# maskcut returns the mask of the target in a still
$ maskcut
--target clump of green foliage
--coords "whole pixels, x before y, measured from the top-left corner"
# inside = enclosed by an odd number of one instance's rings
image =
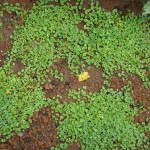
[[[61,81],[65,80],[64,79],[64,75],[58,70],[56,68],[55,70],[51,70],[50,73],[53,77],[60,80]]]
[[[79,88],[75,90],[76,89],[72,90],[68,90],[68,98],[69,98],[76,102],[76,101],[80,101],[81,99],[85,101],[86,102],[88,102],[89,101],[92,94],[92,93],[87,94],[86,91],[86,86],[81,87],[83,88]]]
[[[3,3],[3,10],[10,12],[16,13],[15,14],[19,17],[24,18],[28,15],[27,14],[28,11],[22,8],[21,8],[19,3],[17,3],[13,4],[7,2]]]
[[[40,0],[25,16],[25,21],[24,25],[18,26],[13,35],[13,46],[11,51],[7,52],[6,60],[3,67],[0,67],[0,117],[0,136],[3,141],[9,138],[14,134],[29,127],[30,122],[27,118],[42,107],[50,104],[54,105],[52,100],[47,101],[44,96],[44,93],[41,87],[45,81],[48,73],[50,73],[49,68],[51,68],[58,58],[65,58],[71,71],[77,75],[81,66],[85,63],[98,67],[102,67],[107,77],[111,75],[115,70],[121,69],[124,71],[139,75],[143,81],[150,82],[146,76],[144,68],[150,69],[149,65],[150,61],[149,40],[150,36],[149,31],[149,27],[146,16],[137,17],[132,14],[126,16],[122,16],[115,10],[112,12],[106,12],[96,3],[92,3],[90,9],[83,8],[83,13],[80,12],[83,1],[78,1],[78,6],[71,6],[66,0],[60,0],[60,6],[47,5],[47,3],[55,0]],[[79,90],[78,93],[71,91],[69,97],[74,99],[77,103],[64,104],[62,105],[58,104],[54,111],[59,112],[63,114],[62,122],[58,121],[60,125],[58,129],[60,139],[68,144],[75,140],[80,140],[82,144],[83,149],[97,149],[101,146],[101,149],[110,148],[118,148],[119,146],[123,149],[127,148],[136,147],[135,141],[138,141],[137,146],[142,147],[142,142],[148,140],[144,136],[143,131],[139,126],[133,123],[133,117],[136,111],[129,108],[129,104],[134,102],[129,95],[123,96],[119,92],[118,94],[110,90],[88,96],[87,97],[85,91]],[[15,74],[12,69],[17,59],[20,59],[25,67]],[[18,6],[8,5],[4,7],[8,11],[15,11],[18,15],[22,14]],[[85,22],[83,30],[78,28],[78,24]],[[58,75],[58,72],[52,70],[52,74]],[[91,97],[90,103],[84,99]],[[32,78],[35,73],[37,78]],[[61,145],[62,148],[67,145]],[[61,80],[64,78],[57,77]],[[66,116],[68,118],[63,121]]]
[[[5,140],[10,138],[14,133],[17,133],[27,128],[29,128],[29,125],[32,121],[27,119],[28,116],[32,116],[34,112],[40,110],[38,109],[47,105],[49,105],[44,97],[44,93],[42,89],[38,83],[32,79],[27,76],[22,77],[24,78],[19,78],[15,75],[9,75],[0,68],[0,83],[1,81],[0,88],[0,104],[1,102],[0,109],[0,128],[1,142],[5,141]]]
[[[143,15],[146,15],[150,14],[150,0],[146,2],[143,8]]]
[[[33,69],[38,71],[42,69],[46,69],[52,64],[53,60],[59,57],[62,57],[67,59],[69,67],[74,73],[79,74],[78,70],[81,65],[80,60],[82,59],[84,63],[93,64],[98,67],[102,66],[106,74],[110,76],[114,70],[120,69],[125,70],[134,74],[138,74],[143,80],[147,80],[144,69],[145,65],[149,68],[149,58],[148,60],[150,54],[149,49],[149,32],[148,23],[146,23],[146,17],[137,17],[132,14],[126,16],[122,16],[115,10],[112,12],[105,12],[98,6],[92,5],[91,9],[84,9],[84,13],[80,13],[77,6],[71,7],[68,5],[57,6],[49,5],[42,5],[38,5],[33,7],[28,18],[25,20],[25,25],[20,27],[14,35],[14,40],[15,40],[10,59],[18,58],[22,58],[25,65],[30,66],[32,65]],[[85,22],[85,30],[80,30],[77,26],[80,22]]]
[[[131,104],[134,105],[132,98],[128,92],[123,93],[121,92],[116,92],[110,89],[110,90],[103,89],[100,93],[95,93],[89,96],[91,101],[88,103],[84,99],[79,99],[78,95],[79,91],[76,91],[76,98],[74,90],[72,97],[79,100],[75,104],[74,102],[67,104],[68,103],[62,104],[52,102],[52,108],[56,113],[61,114],[59,120],[56,119],[59,123],[58,131],[60,140],[66,145],[79,140],[82,146],[82,150],[86,149],[87,150],[94,150],[92,149],[99,150],[120,149],[124,150],[129,149],[135,149],[138,147],[142,149],[148,149],[148,145],[144,145],[143,142],[149,145],[148,138],[145,137],[143,128],[137,124],[133,124],[133,118],[137,112],[137,108],[131,109],[130,106]],[[88,97],[88,94],[83,93],[83,97]],[[57,149],[64,149],[63,147],[61,148],[60,147]],[[71,95],[71,93],[68,94]]]

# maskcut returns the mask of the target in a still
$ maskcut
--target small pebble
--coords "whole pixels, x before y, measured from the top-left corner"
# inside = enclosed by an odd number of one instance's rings
[[[19,136],[20,137],[24,136],[23,135],[23,133],[20,132],[16,134]]]

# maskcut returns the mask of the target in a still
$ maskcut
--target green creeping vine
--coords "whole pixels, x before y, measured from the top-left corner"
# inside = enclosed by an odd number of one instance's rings
[[[133,117],[137,111],[130,109],[129,105],[134,102],[128,94],[123,95],[120,93],[116,93],[111,90],[103,90],[99,93],[86,95],[85,91],[70,91],[68,96],[77,102],[66,104],[55,104],[56,108],[54,109],[55,100],[49,100],[44,97],[44,93],[41,87],[45,81],[47,74],[51,73],[50,69],[59,58],[65,58],[72,73],[79,75],[79,68],[85,64],[94,65],[97,67],[102,67],[107,78],[111,76],[114,71],[120,69],[124,71],[139,75],[144,82],[149,84],[145,68],[150,69],[150,47],[149,40],[150,36],[149,31],[150,31],[146,16],[137,17],[132,14],[126,16],[122,16],[115,10],[111,12],[105,12],[96,2],[92,3],[90,9],[82,8],[82,1],[77,1],[78,6],[72,6],[65,0],[56,1],[52,0],[39,0],[28,13],[25,13],[25,21],[24,25],[18,26],[13,35],[12,50],[7,53],[6,60],[1,68],[0,66],[0,138],[2,142],[8,139],[13,135],[29,127],[30,120],[26,119],[36,111],[50,103],[55,112],[62,113],[62,121],[57,120],[60,125],[58,129],[59,136],[62,142],[59,147],[65,147],[72,142],[79,140],[82,145],[82,149],[119,149],[123,149],[130,148],[134,150],[136,146],[146,150],[148,145],[142,145],[142,142],[146,143],[147,139],[144,135],[144,129],[138,125],[133,123]],[[16,6],[4,4],[6,11],[14,11],[21,16],[22,12],[18,5]],[[25,67],[14,75],[13,66],[19,58]],[[59,2],[58,6],[48,4],[48,2]],[[58,72],[52,70],[52,74],[57,77]],[[79,28],[79,24],[84,24],[84,28]],[[57,78],[63,79],[63,75]],[[36,79],[32,77],[36,75]],[[81,13],[81,8],[84,13]]]
[[[125,150],[130,149],[134,150],[138,147],[142,149],[148,149],[148,145],[150,144],[145,136],[143,132],[145,130],[141,126],[133,123],[133,117],[137,112],[137,108],[131,109],[130,106],[131,104],[134,105],[131,96],[126,91],[125,93],[121,92],[115,92],[112,90],[101,89],[103,90],[99,93],[90,94],[90,102],[88,103],[82,99],[75,98],[75,90],[72,96],[73,98],[78,100],[75,104],[74,102],[67,104],[68,103],[62,104],[56,103],[52,100],[51,103],[53,111],[59,114],[63,114],[59,117],[59,121],[56,116],[55,118],[58,122],[60,126],[58,128],[59,137],[63,144],[58,145],[55,149],[65,149],[67,145],[73,142],[80,141],[82,146],[82,150],[108,150],[113,149],[117,150],[120,149]],[[88,94],[83,93],[83,97],[88,96]],[[77,90],[76,96],[79,92]],[[70,91],[69,93],[70,97],[71,95]],[[143,141],[146,145],[143,145]]]
[[[63,74],[58,71],[60,70],[54,69],[56,70],[51,70],[50,73],[53,77],[60,80],[61,81],[65,80],[64,79],[64,75]]]
[[[86,90],[86,86],[81,87],[83,88],[79,88],[76,90],[68,90],[68,98],[72,99],[74,102],[80,101],[81,99],[88,103],[90,99],[90,97],[91,97],[93,93],[88,93],[87,95]]]
[[[24,64],[30,68],[34,68],[33,72],[47,69],[52,63],[56,58],[62,57],[67,59],[69,67],[74,73],[79,74],[78,69],[81,65],[80,61],[81,59],[86,63],[90,65],[93,64],[98,67],[102,66],[106,74],[109,76],[116,70],[120,69],[125,70],[134,74],[138,74],[142,79],[148,81],[146,77],[144,67],[149,67],[150,60],[148,59],[150,55],[149,46],[149,32],[148,23],[146,23],[146,18],[142,17],[138,18],[132,14],[125,16],[121,16],[117,11],[109,12],[104,12],[100,7],[92,5],[92,9],[85,9],[83,14],[79,13],[77,6],[71,7],[67,5],[60,6],[46,5],[39,5],[33,7],[28,18],[26,20],[25,25],[20,27],[14,35],[14,42],[12,51],[10,54],[10,59],[13,60],[16,58],[21,58]],[[85,30],[78,29],[77,25],[82,22],[85,22]]]
[[[0,83],[1,81],[0,88],[0,128],[0,132],[1,142],[3,142],[7,139],[8,139],[15,133],[21,132],[23,130],[27,128],[29,128],[29,124],[30,124],[32,120],[28,120],[27,117],[33,115],[33,112],[37,111],[42,107],[49,105],[44,97],[44,94],[39,84],[28,76],[25,76],[21,78],[19,78],[15,75],[8,75],[3,71],[5,70],[0,69]]]
[[[3,10],[10,12],[12,12],[16,14],[17,16],[25,19],[27,17],[27,13],[28,11],[23,9],[23,8],[20,7],[19,3],[12,4],[10,3],[5,2],[4,4],[3,2]]]

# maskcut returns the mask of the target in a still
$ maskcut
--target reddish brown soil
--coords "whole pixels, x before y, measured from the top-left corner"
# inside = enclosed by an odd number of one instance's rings
[[[81,150],[81,146],[79,142],[75,142],[77,143],[73,143],[72,145],[68,146],[67,150]]]
[[[138,116],[135,117],[135,122],[139,122],[140,123],[144,122],[147,123],[145,124],[150,123],[150,88],[144,88],[143,90],[142,85],[142,83],[140,79],[136,76],[132,76],[132,86],[133,92],[132,97],[133,97],[136,104],[138,108],[140,109],[139,107],[141,106],[140,103],[144,106],[145,109],[146,107],[146,111],[142,112],[139,110],[139,111],[138,114],[139,112]],[[146,122],[146,118],[148,118],[148,122]]]
[[[123,81],[121,77],[118,76],[118,73],[121,73],[120,69],[119,71],[115,71],[113,75],[111,76],[110,83],[110,87],[116,91],[120,91],[122,87],[123,88],[126,84],[127,86],[127,81]]]
[[[0,35],[2,35],[2,40],[0,42],[0,66],[2,66],[4,62],[5,58],[5,53],[7,50],[11,50],[12,46],[10,42],[11,42],[9,36],[10,38],[10,36],[13,32],[15,28],[13,24],[12,23],[11,19],[12,19],[14,18],[12,14],[6,13],[4,13],[4,15],[2,19],[2,29],[0,31]]]
[[[56,128],[56,124],[53,120],[52,118],[51,109],[47,107],[42,109],[38,112],[34,113],[33,117],[31,118],[33,122],[31,124],[29,129],[22,133],[19,133],[14,136],[6,142],[3,145],[1,142],[0,147],[1,150],[7,149],[8,150],[50,150],[48,149],[52,146],[56,146],[56,143],[57,145],[59,141],[57,138]]]
[[[141,80],[138,76],[134,75],[128,75],[128,80],[126,80],[123,81],[115,72],[114,75],[112,75],[110,83],[111,88],[112,88],[116,91],[118,91],[126,85],[128,81],[131,81],[132,85],[132,96],[138,109],[139,109],[138,114],[139,115],[135,116],[135,119],[134,117],[136,123],[141,123],[146,121],[146,118],[148,118],[148,122],[146,122],[146,125],[149,121],[150,123],[150,110],[149,112],[150,108],[150,88],[142,88],[142,84],[143,84]],[[141,112],[140,109],[141,106],[146,109],[144,112]],[[148,72],[147,75],[148,76],[149,76]]]
[[[118,9],[118,10],[123,12],[123,14],[127,14],[128,11],[133,12],[137,15],[140,15],[141,14],[143,5],[147,0],[99,0],[99,3],[100,1],[102,7],[106,10],[108,11],[112,11],[114,9]]]
[[[84,26],[86,25],[85,22],[82,22],[77,25],[77,26],[80,30],[84,30]]]
[[[122,12],[123,14],[127,14],[129,12],[133,12],[137,15],[140,15],[142,11],[143,5],[143,4],[147,2],[149,0],[98,0],[101,6],[107,11],[113,11],[111,10],[116,9]],[[91,0],[84,0],[83,5],[84,8],[90,8],[91,4]],[[71,0],[70,4],[74,5],[73,6],[75,5],[77,0]]]
[[[19,22],[17,23],[21,25],[22,23],[23,25],[23,21],[22,19],[17,17],[16,15],[11,12],[4,12],[2,19],[2,29],[0,31],[0,35],[2,35],[2,40],[0,42],[0,65],[1,67],[4,63],[5,59],[5,53],[6,51],[10,51],[12,47],[11,42],[10,36],[12,35],[15,29],[15,25],[14,22]]]
[[[31,118],[33,122],[32,123],[29,129],[22,133],[19,133],[10,139],[5,143],[4,144],[0,143],[0,149],[5,150],[3,149],[12,150],[22,150],[20,149],[29,150],[48,150],[50,146],[54,146],[60,142],[57,138],[57,130],[56,132],[57,124],[53,121],[50,107],[49,107],[41,109],[39,112],[34,113],[33,117]],[[87,91],[90,92],[96,92],[100,90],[102,86],[103,82],[103,80],[101,76],[103,70],[99,69],[93,68],[89,72],[91,77],[87,80],[83,82],[78,82],[76,77],[71,75],[70,71],[65,60],[63,60],[63,59],[58,61],[54,67],[56,69],[60,70],[64,75],[64,81],[62,82],[53,78],[49,76],[50,79],[52,79],[51,83],[45,83],[43,86],[44,89],[47,97],[52,97],[57,95],[58,94],[62,96],[61,102],[68,102],[70,101],[65,94],[67,94],[67,90],[72,89],[82,88],[83,86],[87,86]],[[144,89],[142,87],[142,83],[139,77],[130,74],[129,79],[132,83],[132,88],[133,92],[132,97],[134,98],[135,102],[135,103],[139,109],[139,113],[134,119],[136,123],[140,123],[144,122],[147,124],[150,120],[150,114],[149,110],[150,106],[150,88]],[[110,84],[111,86],[114,90],[119,91],[123,86],[127,84],[127,82],[122,80],[120,77],[119,78],[115,72],[111,79]],[[79,142],[71,144],[67,149],[68,150],[81,150],[81,146]],[[146,109],[146,111],[142,112],[141,113],[140,108],[139,101],[141,101]],[[150,137],[150,132],[145,132],[146,136]],[[146,122],[146,118],[149,118],[148,122]]]
[[[22,64],[21,59],[17,59],[13,67],[12,68],[14,73],[17,73],[23,69],[24,69],[24,65]]]
[[[8,38],[3,38],[1,42],[0,43],[0,68],[4,63],[5,57],[5,53],[7,50],[11,50],[11,48],[10,39]]]
[[[47,107],[48,108],[43,108],[38,112],[34,113],[32,118],[32,122],[29,129],[22,133],[19,133],[11,138],[5,143],[0,143],[0,150],[49,150],[50,147],[56,145],[60,142],[57,136],[57,130],[56,132],[57,125],[52,118],[51,108]],[[60,60],[55,64],[54,68],[57,69],[64,74],[64,81],[60,82],[52,77],[53,76],[48,76],[48,78],[53,79],[51,83],[46,82],[43,86],[43,89],[45,92],[46,97],[54,97],[61,94],[62,98],[60,100],[62,103],[71,101],[68,99],[66,94],[69,89],[73,89],[82,88],[83,86],[87,86],[87,92],[96,92],[100,90],[103,84],[102,69],[97,69],[93,67],[89,73],[91,77],[87,80],[79,83],[76,77],[71,74],[69,69],[65,60]],[[142,83],[139,77],[133,75],[128,78],[132,83],[132,88],[133,92],[132,95],[139,110],[139,114],[134,118],[136,122],[140,123],[144,121],[146,123],[146,118],[149,118],[148,122],[150,122],[150,110],[149,112],[150,104],[150,88],[144,89],[142,87]],[[110,11],[115,8],[116,8],[126,14],[129,9],[137,14],[141,14],[143,3],[147,0],[99,0],[101,4],[106,10]],[[3,19],[3,27],[0,33],[4,37],[0,43],[0,66],[2,66],[5,59],[5,55],[4,54],[7,50],[11,50],[10,38],[9,37],[13,32],[15,28],[12,19],[16,19],[15,14],[9,13],[5,13]],[[115,73],[111,78],[110,84],[113,89],[118,91],[127,84],[126,81],[124,81],[119,77]],[[32,5],[37,0],[1,0],[1,2],[9,2],[14,3],[18,2],[28,10],[31,9]],[[17,60],[15,64],[12,69],[16,73],[25,67],[22,65],[21,60]],[[79,142],[73,143],[69,146],[68,146],[67,150],[80,150],[81,146]],[[146,109],[147,111],[141,112],[139,108],[141,101]],[[89,8],[90,6],[90,1],[84,2],[84,7]],[[83,30],[84,28],[84,23],[82,23],[77,26]],[[71,4],[75,5],[76,0],[72,0]],[[147,132],[146,134],[150,139],[150,133]],[[146,75],[150,76],[150,71],[148,71]],[[23,21],[18,19],[21,25]],[[57,3],[52,5],[58,5]],[[36,75],[33,76],[36,77]]]
[[[71,75],[71,71],[69,69],[65,60],[64,59],[60,59],[53,68],[56,69],[58,69],[62,74],[63,72],[64,77],[64,81],[62,82],[61,82],[58,80],[49,75],[47,79],[51,79],[51,83],[46,82],[43,87],[45,89],[46,97],[52,98],[57,96],[58,95],[62,96],[62,99],[61,97],[60,102],[69,102],[70,100],[67,96],[68,90],[82,88],[84,86],[88,87],[87,88],[86,91],[89,92],[98,92],[102,87],[104,78],[103,80],[102,75],[102,69],[98,69],[93,67],[89,72],[90,77],[91,76],[88,80],[81,82],[78,81],[77,77]]]

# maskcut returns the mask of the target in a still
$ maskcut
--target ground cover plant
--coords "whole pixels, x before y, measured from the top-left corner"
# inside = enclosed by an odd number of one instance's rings
[[[80,141],[83,149],[89,149],[87,150],[94,149],[98,150],[113,149],[129,149],[127,148],[136,149],[138,146],[142,149],[148,149],[148,144],[149,146],[148,140],[143,133],[143,129],[137,124],[133,124],[133,116],[137,113],[137,109],[131,109],[129,105],[134,104],[132,99],[129,93],[124,93],[124,97],[121,92],[114,92],[113,90],[109,90],[103,89],[100,93],[96,93],[88,95],[82,89],[80,92],[81,99],[79,96],[79,91],[74,92],[69,94],[71,96],[77,101],[77,103],[63,104],[59,104],[52,102],[52,109],[58,113],[63,114],[59,119],[60,127],[59,125],[58,130],[61,141],[65,143],[60,145],[55,149],[66,149],[68,144],[78,140]],[[146,142],[146,145],[142,147],[140,146],[143,144],[141,138]],[[90,99],[89,103],[85,102]],[[57,117],[54,118],[57,120]]]
[[[147,1],[147,4],[146,2],[143,8],[143,15],[147,15],[150,14],[150,1]]]
[[[13,5],[6,3],[3,4],[3,10],[15,12],[17,16],[24,18],[24,24],[20,25],[16,24],[16,30],[11,37],[12,41],[12,50],[6,52],[6,59],[3,66],[0,67],[0,129],[0,136],[1,142],[4,142],[15,134],[22,132],[27,129],[32,121],[29,117],[35,112],[42,108],[47,106],[51,107],[54,114],[53,117],[58,124],[58,136],[61,142],[57,147],[51,147],[51,149],[66,149],[69,144],[79,141],[83,150],[102,149],[138,149],[148,149],[150,145],[149,140],[143,132],[150,130],[150,123],[140,125],[134,123],[134,117],[138,111],[134,104],[134,100],[131,96],[132,92],[129,86],[122,88],[120,92],[115,92],[110,88],[109,81],[112,74],[118,69],[122,72],[117,75],[127,80],[128,74],[135,74],[139,76],[143,82],[146,88],[149,88],[150,82],[145,72],[150,70],[150,43],[149,45],[150,32],[147,15],[138,17],[131,13],[125,16],[116,10],[109,12],[104,11],[99,5],[98,1],[92,1],[90,9],[82,7],[83,1],[77,1],[77,5],[73,6],[67,1],[62,0],[58,1],[50,0],[39,0],[30,11],[26,11],[21,8],[19,4]],[[46,81],[47,76],[50,75],[62,82],[64,81],[64,75],[56,69],[51,69],[59,59],[65,59],[71,72],[77,78],[81,73],[89,70],[88,66],[100,67],[103,69],[104,87],[97,92],[93,93],[87,93],[86,88],[66,91],[72,102],[61,104],[57,99],[59,96],[51,98],[45,98],[45,93],[42,87]],[[20,70],[14,70],[18,60],[22,66]],[[50,5],[49,2],[56,2],[58,5]],[[91,79],[95,76],[90,76]]]

